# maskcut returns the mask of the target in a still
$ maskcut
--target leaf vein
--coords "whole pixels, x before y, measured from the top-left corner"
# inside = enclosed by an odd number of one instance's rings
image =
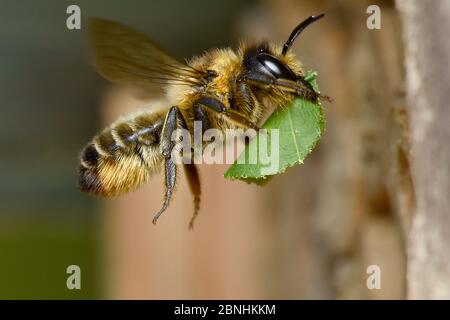
[[[297,143],[297,138],[296,138],[294,125],[292,119],[291,112],[290,108],[288,108],[289,122],[291,128],[291,132],[294,142],[296,152],[299,163],[303,162],[302,161],[300,155],[300,154]]]

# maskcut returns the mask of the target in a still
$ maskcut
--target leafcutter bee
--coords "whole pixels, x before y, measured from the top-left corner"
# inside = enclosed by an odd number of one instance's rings
[[[311,16],[296,26],[283,46],[268,42],[254,43],[242,42],[236,51],[229,48],[210,50],[185,62],[181,62],[167,54],[143,34],[118,23],[100,19],[91,20],[89,27],[90,41],[93,53],[93,64],[100,75],[113,82],[145,88],[154,83],[162,84],[167,94],[167,107],[163,109],[149,109],[136,112],[111,124],[92,139],[80,154],[78,186],[82,191],[105,197],[116,196],[135,189],[147,182],[152,173],[163,171],[165,187],[162,206],[153,219],[154,224],[168,207],[172,198],[177,178],[177,171],[183,167],[194,200],[194,211],[190,224],[191,228],[199,210],[201,189],[198,171],[194,163],[177,165],[170,156],[175,144],[171,139],[172,134],[178,127],[193,131],[193,121],[200,121],[203,129],[214,128],[221,130],[228,128],[257,128],[269,104],[277,106],[285,105],[297,96],[316,101],[325,97],[315,92],[309,83],[304,80],[304,74],[299,61],[290,50],[295,39],[306,27],[325,15]]]

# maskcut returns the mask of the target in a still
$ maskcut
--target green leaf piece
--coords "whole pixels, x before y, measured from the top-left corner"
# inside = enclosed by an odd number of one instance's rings
[[[277,108],[264,124],[262,128],[268,130],[268,134],[264,135],[259,134],[248,144],[237,160],[227,171],[224,176],[228,179],[239,179],[251,183],[262,185],[266,184],[271,177],[277,174],[282,173],[288,168],[302,163],[307,156],[313,149],[322,135],[325,129],[325,122],[323,109],[320,103],[312,102],[308,100],[297,98],[289,105]],[[316,80],[317,73],[309,71],[304,79],[311,84],[315,91],[320,92]]]

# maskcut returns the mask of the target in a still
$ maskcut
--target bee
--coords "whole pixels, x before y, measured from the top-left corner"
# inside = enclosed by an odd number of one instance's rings
[[[104,197],[116,196],[136,189],[148,181],[152,173],[163,172],[165,189],[161,209],[153,216],[154,225],[169,205],[173,196],[179,170],[183,169],[193,197],[194,212],[188,226],[192,227],[199,210],[201,193],[199,173],[194,163],[177,165],[170,155],[176,143],[171,140],[172,133],[179,127],[193,132],[194,121],[200,121],[203,129],[216,128],[222,131],[231,128],[248,128],[259,129],[258,125],[269,105],[282,106],[299,96],[314,101],[328,97],[318,94],[305,79],[300,61],[289,51],[295,40],[306,27],[325,15],[321,14],[307,18],[295,27],[286,42],[282,46],[264,41],[257,43],[242,42],[236,51],[229,48],[210,50],[185,62],[180,61],[169,55],[143,34],[119,23],[101,19],[92,19],[89,24],[89,36],[93,54],[93,64],[98,73],[111,82],[145,88],[155,83],[162,85],[166,91],[167,108],[142,110],[114,122],[94,137],[81,152],[78,170],[78,186],[81,191]]]

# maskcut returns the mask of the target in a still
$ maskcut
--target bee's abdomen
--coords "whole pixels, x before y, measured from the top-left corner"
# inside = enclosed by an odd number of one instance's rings
[[[103,196],[115,196],[137,188],[148,180],[151,172],[159,170],[162,159],[159,150],[159,142],[163,123],[163,119],[161,115],[144,112],[125,120],[117,122],[105,129],[92,140],[82,151],[80,157],[78,185],[82,191]]]

